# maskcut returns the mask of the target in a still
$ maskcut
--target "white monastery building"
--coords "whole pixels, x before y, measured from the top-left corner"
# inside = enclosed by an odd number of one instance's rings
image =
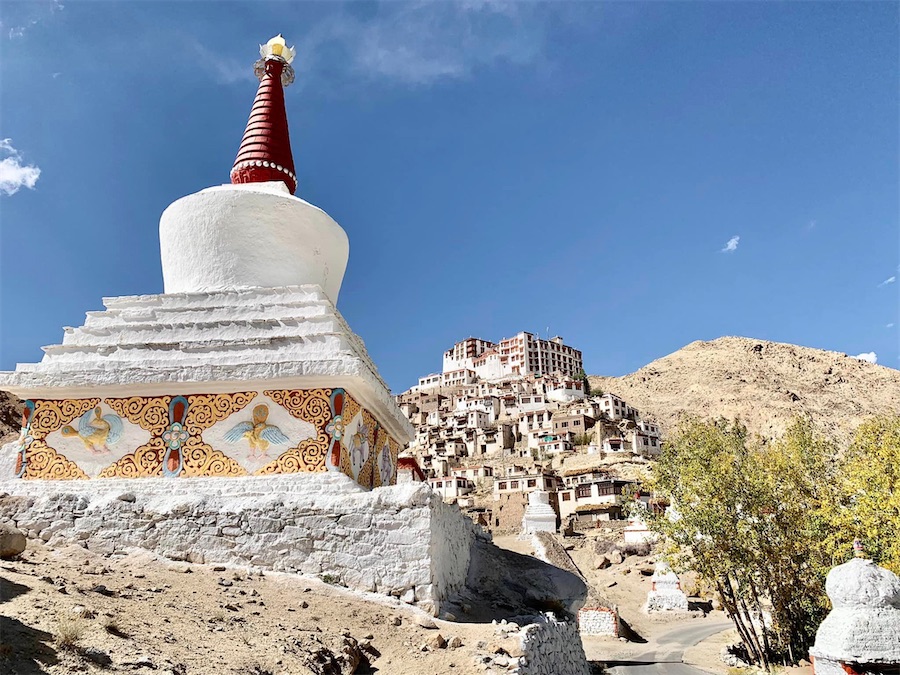
[[[560,336],[544,340],[528,332],[523,331],[512,337],[503,339],[497,344],[478,338],[469,338],[458,343],[443,355],[443,374],[464,370],[472,371],[481,380],[495,380],[510,376],[541,375],[559,372],[573,378],[583,371],[582,352],[565,344]]]

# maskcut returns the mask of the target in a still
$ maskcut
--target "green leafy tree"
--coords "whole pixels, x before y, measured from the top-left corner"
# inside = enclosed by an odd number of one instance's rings
[[[576,375],[575,378],[581,380],[583,384],[583,392],[586,397],[591,396],[591,386],[588,378],[584,370],[580,369]]]
[[[876,417],[862,424],[857,430],[850,446],[840,459],[835,478],[835,490],[832,501],[823,515],[832,527],[824,543],[834,562],[841,562],[852,556],[852,540],[857,537],[865,543],[866,556],[900,575],[900,415]]]
[[[650,525],[668,541],[670,559],[676,567],[695,570],[715,585],[752,659],[769,669],[774,659],[793,662],[805,657],[826,608],[823,581],[829,562],[821,544],[827,527],[822,505],[827,502],[829,460],[835,449],[816,436],[809,421],[797,421],[779,442],[767,444],[749,437],[743,424],[721,420],[709,423],[690,418],[684,419],[662,450],[651,489],[671,502],[675,513],[651,516]]]

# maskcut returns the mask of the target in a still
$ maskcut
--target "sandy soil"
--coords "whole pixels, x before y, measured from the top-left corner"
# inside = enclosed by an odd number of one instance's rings
[[[161,561],[143,552],[119,559],[99,558],[78,546],[56,551],[31,543],[20,560],[0,562],[0,674],[146,672],[182,675],[308,673],[302,662],[321,640],[339,651],[344,634],[370,646],[366,652],[372,665],[356,672],[436,674],[482,672],[474,663],[479,641],[492,642],[494,633],[490,624],[462,624],[433,620],[437,627],[429,630],[416,624],[433,622],[418,610],[375,595],[364,597],[310,578],[272,573],[250,575],[244,570]],[[424,647],[439,633],[447,640],[458,636],[464,645],[453,649]],[[59,644],[59,635],[79,633],[70,649]]]

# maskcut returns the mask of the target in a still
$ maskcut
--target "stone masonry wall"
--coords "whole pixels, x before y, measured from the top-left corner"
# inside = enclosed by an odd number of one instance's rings
[[[586,608],[579,611],[578,618],[579,630],[582,635],[593,635],[618,637],[618,620],[616,612],[614,610],[603,608]]]
[[[518,672],[522,675],[588,675],[590,671],[580,637],[577,625],[572,622],[559,622],[551,614],[536,617],[536,621],[523,627],[520,633],[521,642],[524,653],[524,662],[520,666]]]
[[[443,502],[439,495],[434,494],[430,521],[429,556],[431,560],[441,562],[432,566],[432,595],[440,599],[448,598],[462,587],[467,576],[471,553],[473,539],[478,528],[469,517],[462,514],[457,506]],[[417,601],[420,590],[416,589]]]
[[[120,554],[131,548],[144,548],[174,560],[239,565],[332,578],[349,588],[397,596],[436,614],[442,602],[464,586],[475,525],[421,482],[367,491],[342,474],[329,472],[266,477],[73,481],[32,481],[10,480],[0,482],[0,522],[9,521],[28,535],[54,544],[77,543],[101,554]]]
[[[576,625],[571,622],[559,622],[552,613],[538,615],[518,616],[508,621],[494,622],[494,630],[498,640],[492,648],[493,654],[479,654],[474,661],[477,667],[488,672],[516,673],[520,675],[588,675],[590,670]]]

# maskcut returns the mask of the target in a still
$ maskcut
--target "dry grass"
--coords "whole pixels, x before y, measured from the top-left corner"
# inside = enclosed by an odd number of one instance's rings
[[[74,616],[70,617],[60,618],[58,621],[55,638],[55,643],[60,650],[75,651],[78,647],[80,641],[83,637],[86,630],[86,624],[83,618]]]

